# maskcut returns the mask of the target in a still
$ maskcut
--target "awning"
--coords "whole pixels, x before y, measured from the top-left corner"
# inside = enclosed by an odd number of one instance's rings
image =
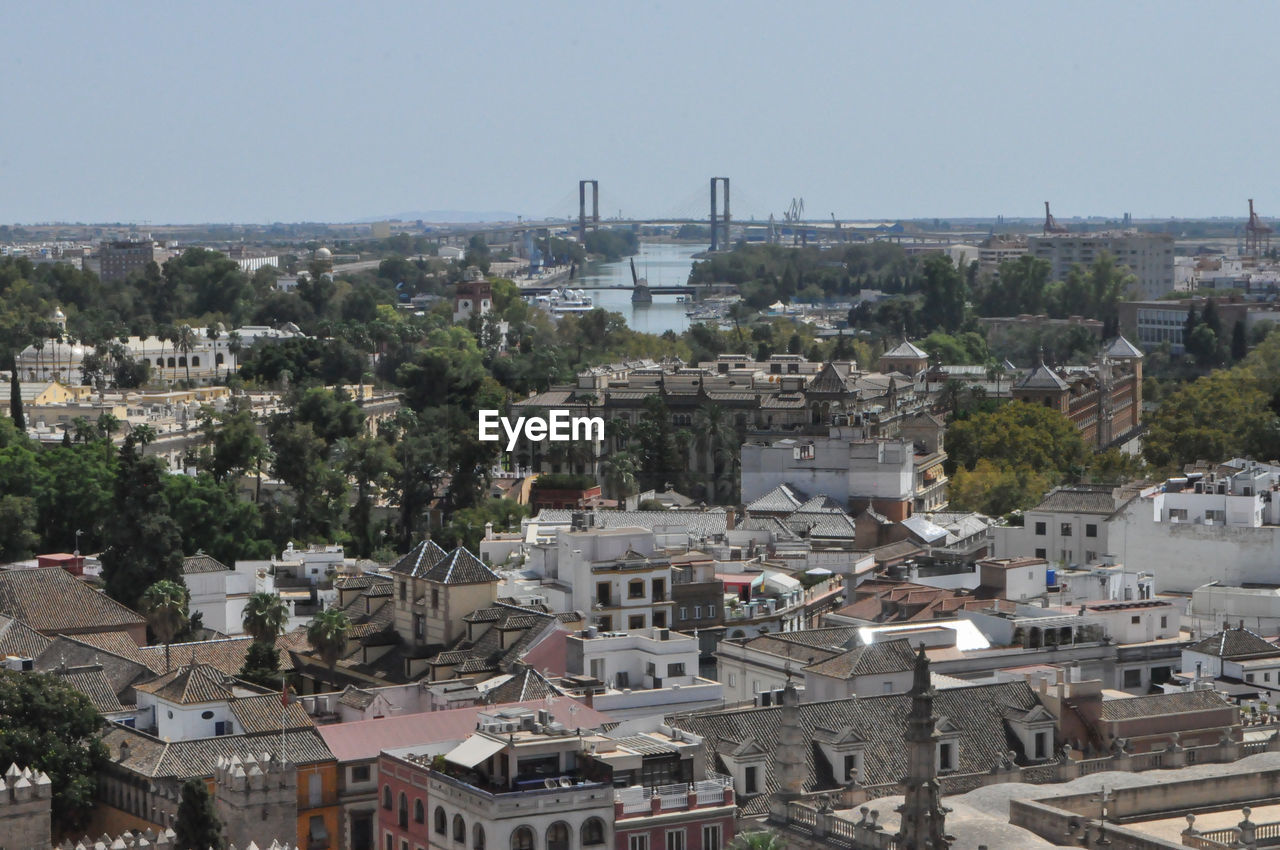
[[[505,743],[480,735],[474,735],[443,756],[447,761],[465,767],[471,768],[483,762],[504,749]]]

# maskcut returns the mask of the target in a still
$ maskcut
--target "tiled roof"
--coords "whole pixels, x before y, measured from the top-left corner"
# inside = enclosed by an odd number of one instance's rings
[[[348,685],[344,689],[339,699],[339,704],[345,706],[361,710],[363,710],[372,704],[375,697],[374,693],[368,690],[358,688],[352,685]]]
[[[59,668],[49,671],[78,691],[87,696],[101,715],[124,710],[111,683],[100,665]]]
[[[253,640],[250,636],[173,644],[170,648],[170,663],[175,668],[181,665],[203,664],[211,666],[229,676],[237,676],[244,665],[245,659]],[[141,647],[140,653],[145,663],[158,673],[164,672],[165,651],[163,646]],[[276,638],[280,668],[284,672],[290,672],[294,669],[288,650],[295,647],[284,635]]]
[[[796,709],[804,738],[811,742],[804,755],[807,767],[806,791],[840,787],[816,739],[821,735],[855,735],[864,740],[863,759],[866,785],[896,782],[907,773],[907,749],[903,740],[912,699],[907,693],[800,704]],[[1003,754],[1011,749],[1021,757],[1021,743],[1007,728],[1003,712],[1008,708],[1027,710],[1038,704],[1037,697],[1028,682],[1022,681],[938,690],[934,697],[935,716],[947,718],[958,730],[957,767],[959,773],[986,773],[999,763]],[[766,810],[767,794],[777,790],[777,778],[773,763],[778,747],[782,707],[773,707],[699,713],[667,718],[669,725],[702,736],[708,743],[702,754],[710,771],[732,773],[720,760],[718,746],[742,745],[752,741],[766,753],[764,794],[738,798],[744,814],[759,814]]]
[[[1116,509],[1113,487],[1106,485],[1073,485],[1055,488],[1035,507],[1029,510],[1036,511],[1088,514],[1111,515]]]
[[[285,729],[313,728],[314,723],[301,703],[296,701],[290,703],[287,708],[282,705],[280,693],[272,693],[256,696],[235,698],[230,703],[230,708],[237,721],[237,730],[245,734],[251,734],[274,731],[278,734],[281,730],[283,709]]]
[[[1226,629],[1192,644],[1186,650],[1223,658],[1234,659],[1255,656],[1280,654],[1280,648],[1272,644],[1250,630],[1243,628]]]
[[[1105,352],[1108,357],[1125,359],[1126,358],[1143,358],[1144,356],[1140,350],[1122,336],[1119,336],[1109,344]]]
[[[13,656],[35,658],[49,645],[51,639],[43,635],[20,620],[0,615],[0,657]]]
[[[1233,707],[1221,695],[1211,690],[1196,690],[1194,691],[1156,694],[1120,699],[1104,700],[1101,704],[1101,721],[1119,721],[1193,712],[1224,709]]]
[[[34,666],[37,671],[52,672],[65,668],[94,666],[100,668],[113,693],[118,695],[123,693],[136,682],[152,678],[155,672],[141,659],[123,656],[81,640],[81,636],[58,635],[35,660]],[[133,653],[137,655],[137,646]]]
[[[848,642],[857,638],[860,630],[859,626],[842,626],[836,627],[819,628],[779,633],[767,636],[778,640],[798,645],[841,650],[847,647]]]
[[[923,358],[927,359],[927,353],[907,340],[904,339],[902,343],[885,353],[882,357],[893,358]]]
[[[147,692],[173,703],[185,705],[225,701],[234,698],[234,693],[226,675],[210,665],[198,664],[184,665],[150,682],[135,686],[137,690]]]
[[[1042,362],[1024,378],[1016,383],[1017,389],[1043,389],[1060,391],[1068,389],[1069,384]]]
[[[446,555],[445,551],[432,540],[424,540],[412,548],[412,549],[394,565],[390,568],[392,572],[417,577],[421,577]]]
[[[288,731],[282,736],[279,730],[253,735],[227,735],[210,738],[163,742],[150,735],[114,723],[103,738],[112,762],[140,776],[151,778],[171,778],[182,780],[197,777],[212,777],[218,757],[260,758],[262,754],[279,755],[283,741],[285,758],[294,764],[306,765],[333,761],[334,755],[314,728]],[[121,743],[128,743],[128,757],[121,758]]]
[[[844,653],[805,668],[807,672],[834,678],[845,679],[861,676],[897,673],[913,669],[915,660],[909,641],[905,639],[895,639],[853,648]]]
[[[232,569],[212,557],[203,553],[184,557],[181,571],[185,575],[218,572],[228,572]]]
[[[808,392],[832,394],[845,393],[848,389],[844,378],[829,361],[823,367],[821,371],[811,380],[806,388]]]
[[[547,613],[513,605],[500,604],[492,607],[501,611],[501,615],[474,641],[463,639],[450,648],[439,653],[429,661],[434,665],[453,665],[456,675],[509,669],[516,659],[540,637],[548,627],[562,628],[557,617]],[[524,632],[514,641],[509,641],[511,631]],[[503,648],[503,632],[507,633],[508,646]]]
[[[550,696],[558,696],[563,693],[549,682],[539,673],[529,668],[520,669],[506,682],[490,690],[487,695],[492,703],[516,702],[540,699]]]
[[[463,547],[459,547],[447,553],[432,541],[423,541],[391,569],[396,572],[442,584],[460,585],[496,582],[500,579],[478,558]]]
[[[147,659],[143,654],[143,649],[127,633],[118,631],[81,633],[71,636],[64,636],[65,639],[88,645],[100,650],[137,663],[149,666]]]
[[[61,568],[42,568],[5,571],[0,571],[0,613],[21,620],[37,631],[49,635],[63,631],[106,630],[111,627],[139,626],[146,624],[143,617],[94,589]]]
[[[362,590],[385,585],[390,586],[394,580],[387,576],[366,573],[359,575],[337,577],[334,583],[335,590]]]
[[[809,513],[830,513],[845,514],[845,509],[837,502],[829,496],[823,494],[819,494],[809,499],[796,509],[796,512]]]

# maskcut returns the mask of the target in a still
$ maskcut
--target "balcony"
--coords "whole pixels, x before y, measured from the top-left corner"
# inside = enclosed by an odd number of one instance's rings
[[[614,803],[621,808],[616,818],[643,817],[716,806],[733,805],[732,778],[719,774],[711,773],[708,779],[696,782],[675,784],[653,787],[634,786],[614,790]]]

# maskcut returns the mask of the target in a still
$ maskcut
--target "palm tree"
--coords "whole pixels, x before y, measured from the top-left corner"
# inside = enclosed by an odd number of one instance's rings
[[[602,465],[602,472],[605,486],[613,498],[624,499],[636,492],[637,486],[635,458],[629,452],[618,452],[611,455]]]
[[[152,426],[144,424],[140,424],[132,427],[130,433],[135,443],[144,449],[148,445],[156,440],[158,435]]]
[[[140,607],[154,634],[165,644],[165,664],[166,674],[170,669],[170,642],[188,623],[189,591],[183,584],[169,580],[161,580],[149,586],[140,599]]]
[[[175,348],[183,354],[187,383],[189,387],[191,382],[190,373],[190,355],[197,343],[198,338],[196,333],[189,324],[184,324],[176,329],[174,339]]]
[[[705,405],[698,408],[694,415],[694,444],[709,475],[705,493],[709,501],[714,501],[717,497],[719,478],[732,470],[730,463],[728,469],[725,462],[731,455],[736,456],[741,445],[738,435],[725,409],[717,405]]]
[[[228,340],[227,347],[232,359],[235,359],[238,368],[238,356],[242,349],[242,338],[240,333],[236,330],[231,330],[228,335]],[[229,372],[229,363],[227,369],[223,372]]]
[[[321,658],[332,673],[346,646],[348,633],[351,625],[349,619],[343,610],[336,608],[328,608],[316,615],[308,626],[306,635],[309,645]]]
[[[275,638],[284,631],[289,616],[287,606],[277,595],[263,592],[251,594],[245,608],[242,621],[244,631],[252,636],[254,641],[269,645],[274,645]]]
[[[788,845],[785,839],[777,833],[769,830],[755,830],[749,832],[739,833],[729,845],[729,850],[786,850]]]

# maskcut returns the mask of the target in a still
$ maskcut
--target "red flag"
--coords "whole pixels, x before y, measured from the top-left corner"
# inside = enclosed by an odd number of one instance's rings
[[[287,684],[282,684],[281,701],[283,706],[288,706],[292,701]]]

